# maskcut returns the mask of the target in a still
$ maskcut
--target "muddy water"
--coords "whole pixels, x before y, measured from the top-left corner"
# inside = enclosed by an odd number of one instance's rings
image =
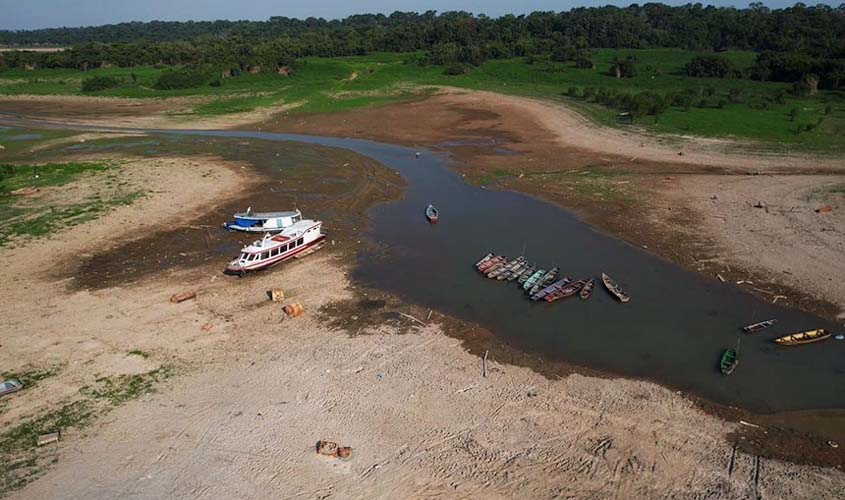
[[[465,183],[459,174],[447,168],[446,159],[427,152],[417,159],[412,149],[363,141],[247,132],[207,132],[202,134],[300,141],[349,149],[374,159],[401,173],[409,183],[403,199],[374,207],[369,235],[380,247],[380,252],[363,254],[354,276],[367,284],[384,288],[415,302],[482,325],[514,345],[572,363],[586,365],[624,375],[647,378],[724,403],[764,412],[817,408],[845,408],[845,344],[833,340],[790,349],[772,344],[772,337],[801,329],[836,326],[806,313],[773,305],[727,284],[701,278],[629,244],[596,231],[567,212],[549,204],[516,193],[488,191]],[[603,271],[615,277],[633,298],[630,304],[619,304],[599,287],[587,304],[574,298],[553,304],[529,302],[513,283],[497,282],[480,277],[471,265],[488,250],[514,256],[524,253],[529,261],[548,267],[557,265],[570,277],[597,276]],[[731,377],[723,377],[717,367],[723,349],[735,345],[741,336],[740,365]],[[749,336],[739,332],[739,326],[772,317],[780,320],[771,330]],[[422,212],[428,203],[434,203],[441,211],[440,225],[428,225]]]
[[[410,149],[365,141],[250,132],[186,131],[178,135],[259,139],[267,141],[293,141],[347,149],[369,157],[400,173],[409,182],[404,198],[372,208],[369,235],[380,251],[361,255],[354,277],[369,285],[384,288],[417,303],[484,326],[513,345],[563,361],[597,368],[622,375],[646,378],[723,403],[761,412],[845,407],[845,343],[831,340],[807,346],[787,348],[772,344],[772,337],[803,329],[824,327],[838,331],[842,329],[814,316],[768,303],[727,284],[702,278],[617,239],[594,230],[564,210],[517,193],[489,191],[470,185],[447,166],[447,159],[426,152],[418,159]],[[472,263],[489,251],[515,256],[524,253],[528,260],[544,267],[559,266],[568,277],[598,276],[603,270],[612,276],[634,297],[625,306],[612,299],[599,285],[590,302],[571,299],[552,304],[529,302],[515,284],[488,280],[475,273]],[[740,365],[731,377],[720,375],[717,365],[722,351],[741,338]],[[774,328],[749,336],[739,332],[740,325],[773,317],[780,321]],[[434,203],[441,211],[440,225],[428,225],[422,212],[428,203]],[[264,168],[265,175],[285,177],[283,170]]]

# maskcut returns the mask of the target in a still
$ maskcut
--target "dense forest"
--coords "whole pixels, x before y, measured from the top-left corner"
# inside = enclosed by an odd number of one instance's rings
[[[746,77],[764,80],[799,82],[809,80],[811,87],[838,88],[845,80],[845,3],[836,8],[821,5],[810,7],[800,3],[785,9],[770,9],[757,2],[745,9],[723,8],[693,4],[675,7],[651,3],[626,7],[577,8],[564,12],[537,12],[527,15],[492,18],[461,12],[394,13],[389,15],[355,15],[342,20],[272,18],[267,21],[168,22],[126,23],[95,27],[46,29],[29,31],[0,31],[0,44],[11,46],[73,46],[69,50],[47,53],[17,51],[0,54],[0,68],[77,68],[83,70],[104,66],[173,65],[210,66],[233,73],[241,71],[292,71],[297,57],[362,55],[373,52],[415,52],[421,54],[414,62],[419,64],[478,65],[486,60],[519,57],[546,57],[559,62],[571,61],[582,67],[590,65],[590,48],[677,48],[714,53],[697,61],[686,69],[691,76],[714,77]],[[753,50],[760,53],[756,67],[750,72],[730,67],[717,53],[729,49]],[[634,70],[635,61],[619,61],[617,77]]]

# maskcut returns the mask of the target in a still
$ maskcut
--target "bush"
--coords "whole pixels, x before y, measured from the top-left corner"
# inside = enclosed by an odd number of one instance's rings
[[[737,71],[734,67],[732,62],[724,58],[716,56],[695,56],[685,67],[685,72],[687,76],[696,77],[730,78],[739,76]]]
[[[219,79],[214,79],[216,80],[212,80],[209,84],[209,86],[214,87],[221,87],[222,85],[222,81]]]
[[[81,88],[83,92],[94,92],[114,88],[121,84],[121,80],[115,77],[103,76],[97,76],[83,80]]]
[[[574,86],[570,86],[567,91],[567,95],[570,97],[578,97],[578,88]]]
[[[454,76],[461,75],[466,73],[466,69],[463,65],[459,64],[453,64],[445,68],[444,74],[448,76]]]
[[[181,70],[169,70],[161,74],[153,86],[156,89],[163,90],[186,89],[200,87],[206,84],[209,78],[206,73],[198,70],[190,69],[183,69]]]

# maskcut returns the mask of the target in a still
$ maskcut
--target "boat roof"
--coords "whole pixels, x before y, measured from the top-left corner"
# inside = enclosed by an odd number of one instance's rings
[[[313,227],[321,225],[322,221],[317,221],[306,219],[297,222],[289,226],[279,233],[272,236],[269,234],[265,235],[264,238],[255,241],[251,244],[243,248],[241,252],[251,253],[262,252],[280,245],[285,244],[289,241],[300,237],[304,232]]]
[[[264,212],[256,212],[248,211],[235,214],[235,217],[242,218],[267,219],[274,218],[279,218],[301,216],[301,213],[298,209],[293,211]]]

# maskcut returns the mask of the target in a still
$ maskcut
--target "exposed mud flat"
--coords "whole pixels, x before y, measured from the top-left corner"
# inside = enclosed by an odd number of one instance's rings
[[[825,220],[841,222],[845,216],[841,194],[824,190],[833,183],[845,183],[845,166],[838,158],[775,154],[749,151],[748,144],[690,138],[658,138],[597,127],[576,113],[560,105],[489,93],[451,90],[424,100],[329,115],[279,115],[262,125],[265,130],[365,138],[392,143],[423,146],[448,151],[456,163],[456,168],[473,182],[493,188],[514,190],[542,197],[579,213],[586,221],[706,276],[740,282],[743,288],[767,298],[831,318],[839,316],[845,308],[845,292],[829,282],[831,277],[845,275],[845,235],[840,231],[828,231],[824,224],[784,223],[787,219],[772,218],[763,229],[756,230],[760,213],[750,206],[761,201],[799,213],[809,213],[827,203],[837,208]],[[748,189],[755,178],[772,179],[782,192],[791,192],[788,208],[775,192]],[[807,254],[822,265],[800,265]],[[809,198],[794,195],[800,190],[817,193]],[[757,250],[771,257],[755,259]],[[723,220],[736,229],[724,230]],[[837,255],[838,260],[816,255]]]

